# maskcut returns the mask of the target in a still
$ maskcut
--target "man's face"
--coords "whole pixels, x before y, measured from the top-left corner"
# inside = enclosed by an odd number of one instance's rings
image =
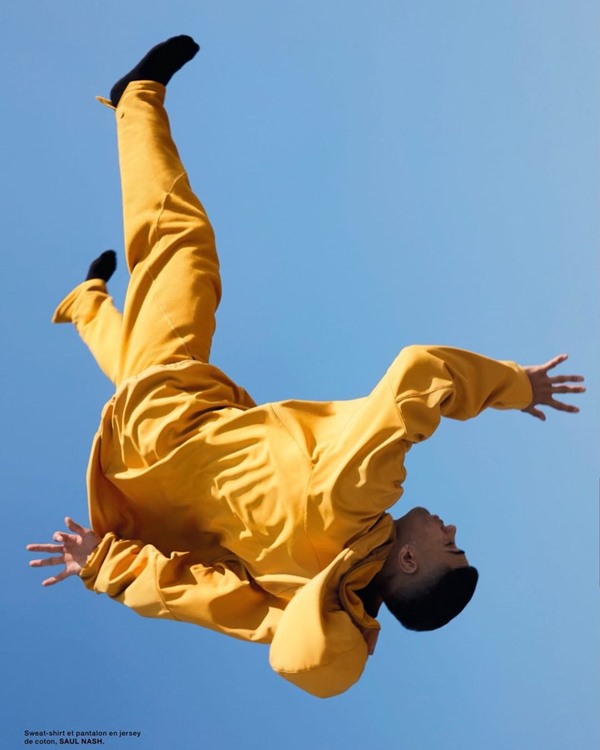
[[[426,508],[416,507],[396,522],[402,530],[402,540],[413,547],[419,566],[424,571],[445,568],[449,570],[468,566],[468,561],[463,550],[458,547],[455,541],[456,527],[452,525],[445,525],[439,516],[431,514]]]

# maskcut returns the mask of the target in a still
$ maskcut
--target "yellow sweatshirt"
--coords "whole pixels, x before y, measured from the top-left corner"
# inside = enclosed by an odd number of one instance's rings
[[[348,689],[361,675],[380,624],[365,612],[357,591],[367,585],[381,568],[394,538],[393,520],[386,512],[399,499],[405,474],[404,457],[411,446],[431,436],[443,416],[462,420],[474,417],[485,408],[526,408],[532,396],[527,374],[516,363],[496,361],[461,349],[435,346],[410,346],[403,349],[374,390],[362,399],[327,402],[289,401],[258,405],[214,365],[194,361],[151,367],[121,383],[103,411],[88,470],[90,516],[94,530],[104,538],[80,575],[88,589],[107,594],[145,616],[191,622],[241,639],[269,643],[271,667],[300,688],[323,698]]]

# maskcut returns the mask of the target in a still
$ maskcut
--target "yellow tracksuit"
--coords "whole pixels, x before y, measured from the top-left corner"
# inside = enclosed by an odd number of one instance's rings
[[[269,643],[272,668],[298,686],[322,698],[342,692],[359,679],[380,624],[365,612],[357,591],[369,583],[382,566],[394,538],[393,521],[386,512],[401,496],[406,451],[432,434],[443,416],[466,420],[486,408],[524,408],[532,399],[527,375],[518,365],[447,347],[415,346],[405,347],[368,397],[336,402],[285,401],[257,406],[246,392],[208,362],[221,286],[213,232],[203,207],[192,192],[171,136],[164,106],[164,86],[150,81],[129,84],[116,110],[123,201],[126,257],[131,276],[122,316],[114,307],[102,280],[87,281],[75,288],[56,309],[54,322],[72,322],[117,389],[103,411],[87,470],[91,526],[104,538],[80,575],[87,587],[118,600],[142,615],[191,622],[243,639]]]

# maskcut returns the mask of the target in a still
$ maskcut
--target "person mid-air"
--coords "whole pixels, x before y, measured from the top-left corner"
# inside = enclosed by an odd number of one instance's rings
[[[387,512],[402,495],[405,453],[414,445],[430,437],[444,417],[463,420],[477,416],[484,408],[519,409],[544,420],[543,405],[569,412],[579,411],[554,397],[584,392],[582,376],[548,374],[567,357],[560,354],[542,365],[528,367],[445,346],[407,346],[368,396],[347,401],[315,402],[293,400],[256,405],[249,394],[208,361],[221,287],[214,235],[204,208],[192,191],[172,138],[163,102],[168,81],[200,48],[189,36],[177,36],[155,47],[113,87],[107,105],[115,108],[123,198],[125,251],[130,277],[123,314],[116,310],[105,286],[116,268],[116,253],[106,250],[91,265],[87,278],[58,305],[53,321],[73,323],[116,389],[103,411],[87,469],[91,530],[66,518],[67,532],[55,532],[53,544],[28,544],[28,550],[52,555],[29,563],[35,567],[64,566],[63,570],[43,582],[49,586],[77,574],[88,589],[105,594],[146,616],[191,622],[242,639],[270,644],[270,664],[280,675],[312,694],[326,698],[346,690],[360,677],[381,628],[376,618],[383,603],[406,628],[423,631],[440,628],[462,611],[474,593],[479,574],[456,543],[456,529],[422,507],[414,507],[395,521]]]

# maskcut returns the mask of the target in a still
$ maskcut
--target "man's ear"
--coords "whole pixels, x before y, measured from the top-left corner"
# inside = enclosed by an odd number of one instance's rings
[[[418,562],[414,548],[409,544],[403,544],[397,554],[397,561],[398,569],[404,573],[410,575],[416,573],[418,569]]]

